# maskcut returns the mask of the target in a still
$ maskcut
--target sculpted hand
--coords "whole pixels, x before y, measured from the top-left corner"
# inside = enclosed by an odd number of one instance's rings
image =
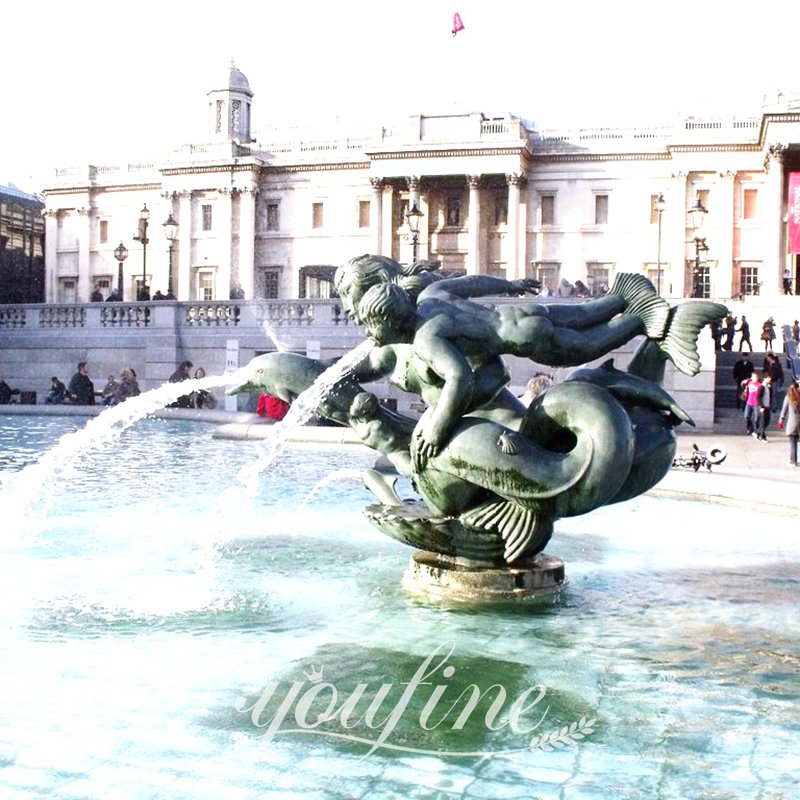
[[[513,291],[520,293],[524,293],[537,294],[541,284],[537,279],[531,278],[525,278],[523,279],[515,280],[510,282],[514,288]]]
[[[441,451],[443,444],[440,436],[436,430],[436,426],[430,423],[430,417],[427,412],[419,421],[412,437],[411,451],[415,471],[419,472],[424,469],[429,459],[436,456]]]

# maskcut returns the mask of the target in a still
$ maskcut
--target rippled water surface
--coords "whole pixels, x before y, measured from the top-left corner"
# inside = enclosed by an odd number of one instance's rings
[[[800,622],[800,547],[795,520],[683,501],[646,498],[559,522],[548,552],[564,557],[571,583],[557,597],[521,606],[484,608],[427,605],[405,594],[399,585],[411,551],[372,529],[360,511],[372,499],[351,473],[374,463],[374,455],[362,448],[290,446],[264,475],[254,467],[263,456],[258,443],[215,440],[205,424],[148,419],[65,462],[52,480],[30,464],[84,420],[67,417],[0,417],[0,665],[0,797],[85,799],[440,798],[787,798],[800,797]]]

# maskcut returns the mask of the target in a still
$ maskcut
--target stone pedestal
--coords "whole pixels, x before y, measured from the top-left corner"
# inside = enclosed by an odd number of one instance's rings
[[[508,567],[492,567],[476,565],[463,560],[444,557],[432,552],[418,551],[412,555],[409,566],[403,577],[403,585],[407,590],[436,599],[451,599],[472,602],[486,602],[505,601],[530,598],[550,598],[567,583],[563,561],[557,557],[542,553]]]

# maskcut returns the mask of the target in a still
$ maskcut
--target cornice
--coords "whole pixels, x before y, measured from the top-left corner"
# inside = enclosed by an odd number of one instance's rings
[[[610,161],[666,161],[671,159],[671,153],[630,153],[608,154],[573,153],[551,153],[539,155],[534,154],[533,161],[540,163],[580,163]]]
[[[681,145],[669,145],[670,152],[678,152],[682,153],[693,152],[735,152],[739,151],[752,152],[759,152],[763,149],[761,145],[753,143],[747,144],[703,144]]]
[[[294,164],[278,166],[276,165],[266,165],[262,168],[262,172],[268,174],[293,173],[305,172],[328,171],[359,170],[368,170],[370,166],[369,162],[348,162],[344,163],[308,164]]]
[[[499,156],[530,156],[530,152],[523,146],[514,147],[462,148],[422,149],[382,152],[368,152],[367,154],[372,161],[392,160],[438,158],[446,157]]]
[[[100,186],[94,185],[87,185],[67,187],[59,187],[44,190],[43,194],[47,197],[57,195],[64,195],[78,193],[90,193],[99,190],[106,192],[112,191],[119,192],[134,192],[160,190],[163,184],[157,183],[151,183],[149,184],[112,184]]]
[[[262,165],[250,164],[222,164],[204,165],[196,163],[190,165],[171,167],[162,167],[159,171],[166,176],[173,176],[191,174],[220,173],[228,174],[246,172],[258,172],[262,169]]]

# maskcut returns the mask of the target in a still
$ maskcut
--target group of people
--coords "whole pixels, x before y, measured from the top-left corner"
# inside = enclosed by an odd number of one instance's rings
[[[745,315],[742,315],[737,328],[737,318],[729,313],[721,322],[715,320],[711,325],[711,333],[714,340],[716,350],[732,351],[736,334],[740,334],[738,351],[742,352],[746,344],[749,353],[753,352],[750,324]],[[762,323],[760,339],[766,352],[773,352],[773,344],[777,336],[775,318],[771,316]],[[795,342],[800,341],[800,324],[796,319],[791,328],[791,335]]]
[[[773,415],[780,406],[778,428],[783,429],[790,440],[790,465],[797,466],[797,445],[800,432],[800,378],[793,378],[789,385],[782,403],[779,398],[784,382],[784,374],[778,357],[773,352],[768,352],[765,357],[762,369],[757,371],[749,359],[744,357],[735,364],[733,372],[737,387],[738,407],[744,411],[745,433],[762,442],[767,442],[767,430]]]
[[[93,382],[90,377],[90,366],[88,362],[82,361],[77,364],[77,370],[66,386],[57,376],[51,376],[51,388],[44,402],[49,405],[61,404],[90,405],[100,404],[110,406],[140,394],[140,390],[135,370],[131,368],[125,369],[121,372],[119,380],[111,373],[106,384],[101,392],[97,392]]]
[[[205,389],[199,389],[181,396],[168,407],[177,408],[206,408],[211,409],[216,408],[217,402],[213,395]],[[206,377],[205,370],[201,367],[197,367],[192,374],[193,362],[184,359],[169,378],[169,383],[177,383],[192,379],[201,379]]]

